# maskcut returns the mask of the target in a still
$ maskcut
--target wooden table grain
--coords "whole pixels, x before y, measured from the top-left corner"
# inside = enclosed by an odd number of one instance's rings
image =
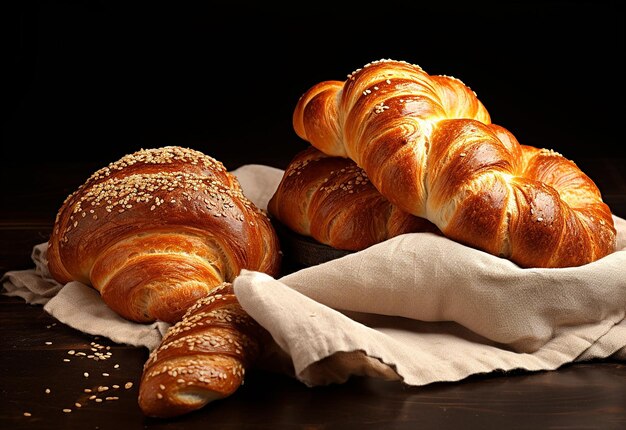
[[[148,350],[115,343],[108,339],[83,333],[69,327],[47,314],[40,305],[28,305],[21,299],[0,295],[0,429],[307,429],[578,429],[626,429],[626,363],[610,359],[566,365],[554,371],[494,373],[473,376],[455,383],[436,383],[421,387],[409,387],[400,383],[356,376],[345,383],[319,387],[308,387],[291,377],[258,369],[250,369],[242,387],[231,397],[215,402],[196,412],[168,420],[149,418],[142,415],[137,403],[138,383]],[[54,182],[46,176],[28,178],[28,183],[6,188],[11,204],[0,217],[0,272],[32,268],[30,256],[33,246],[47,240],[58,205],[96,166],[69,166]],[[617,216],[626,217],[626,159],[584,159],[577,162],[598,184],[605,200]],[[3,183],[7,183],[15,173],[10,167],[3,171]]]

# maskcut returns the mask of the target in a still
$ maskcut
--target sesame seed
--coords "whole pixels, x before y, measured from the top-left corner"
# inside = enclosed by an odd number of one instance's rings
[[[25,412],[24,411],[23,416],[27,417],[31,417],[33,415],[29,412]]]
[[[68,408],[67,408],[63,409],[64,414],[65,413],[69,413],[73,411],[72,410]]]

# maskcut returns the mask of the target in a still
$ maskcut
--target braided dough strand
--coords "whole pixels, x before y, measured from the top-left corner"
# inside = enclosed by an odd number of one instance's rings
[[[293,124],[297,135],[328,155],[350,158],[366,172],[372,183],[384,197],[404,211],[431,221],[449,238],[492,254],[507,258],[523,267],[572,267],[592,262],[614,251],[616,234],[610,209],[603,201],[595,183],[570,160],[553,151],[521,145],[511,132],[491,122],[489,114],[474,92],[457,79],[445,76],[430,76],[419,67],[402,61],[380,60],[369,64],[349,75],[345,82],[331,81],[319,83],[303,94],[294,109]]]

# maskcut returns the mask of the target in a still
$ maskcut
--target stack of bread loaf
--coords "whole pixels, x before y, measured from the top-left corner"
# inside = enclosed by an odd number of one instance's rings
[[[173,324],[159,346],[151,352],[145,366],[140,388],[139,405],[146,415],[160,417],[179,415],[200,408],[211,400],[231,395],[243,382],[245,368],[260,354],[262,328],[243,311],[234,294],[231,283],[243,268],[276,276],[279,272],[281,257],[278,238],[266,213],[245,197],[238,181],[219,161],[198,151],[176,146],[168,146],[129,154],[95,173],[66,199],[58,213],[48,249],[48,267],[55,279],[62,283],[76,280],[92,286],[99,291],[106,304],[124,318],[138,322],[164,321]]]
[[[578,266],[594,261],[614,251],[616,234],[610,209],[603,201],[598,187],[574,162],[553,151],[520,144],[512,133],[503,127],[492,123],[488,112],[471,89],[454,77],[429,75],[420,67],[403,61],[379,60],[351,73],[345,81],[326,81],[318,83],[303,94],[295,107],[293,122],[296,134],[325,155],[299,154],[287,169],[281,185],[269,205],[270,214],[298,233],[308,235],[327,245],[352,249],[405,232],[429,230],[431,224],[450,239],[512,261],[522,267],[552,268]],[[323,157],[340,157],[345,165],[328,168],[329,160],[318,161]],[[392,205],[382,205],[370,195],[375,189]],[[356,215],[365,229],[355,229],[353,220]],[[418,223],[400,212],[428,220]],[[377,232],[370,232],[373,223]]]
[[[474,93],[459,80],[445,76],[430,76],[419,67],[402,61],[380,60],[355,71],[344,81],[324,81],[307,90],[296,104],[292,123],[298,136],[312,145],[293,158],[266,210],[256,207],[244,194],[236,178],[219,161],[196,150],[173,146],[137,151],[96,172],[65,200],[57,216],[48,251],[50,273],[61,283],[77,280],[98,289],[104,302],[123,317],[136,322],[165,321],[173,325],[145,364],[138,403],[146,416],[169,417],[187,413],[233,393],[243,381],[245,369],[253,363],[263,347],[265,331],[240,307],[231,284],[243,268],[278,276],[281,262],[280,244],[269,216],[299,234],[311,237],[331,247],[356,251],[405,232],[432,232],[514,262],[523,267],[566,267],[587,264],[614,251],[615,233],[611,213],[594,182],[571,161],[553,151],[521,145],[509,131],[490,122],[490,115]]]

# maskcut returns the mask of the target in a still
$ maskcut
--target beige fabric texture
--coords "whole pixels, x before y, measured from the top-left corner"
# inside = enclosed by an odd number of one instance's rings
[[[430,233],[405,234],[341,258],[301,270],[277,279],[258,272],[244,270],[234,281],[235,291],[244,309],[269,331],[275,342],[260,365],[289,373],[309,386],[344,382],[354,374],[400,381],[416,386],[437,382],[458,381],[471,375],[495,372],[554,370],[567,363],[609,358],[626,361],[626,220],[614,216],[618,237],[618,251],[596,262],[579,267],[560,269],[522,269],[508,261]],[[117,342],[154,349],[169,326],[161,321],[147,326],[126,321],[109,310],[93,288],[74,282],[61,286],[50,279],[45,263],[46,243],[35,246],[33,253],[34,269],[8,272],[2,278],[3,293],[24,298],[27,303],[44,305],[46,311],[66,324],[90,334],[106,336]],[[282,175],[283,170],[261,165],[245,165],[234,171],[245,193],[258,207],[265,208]]]

